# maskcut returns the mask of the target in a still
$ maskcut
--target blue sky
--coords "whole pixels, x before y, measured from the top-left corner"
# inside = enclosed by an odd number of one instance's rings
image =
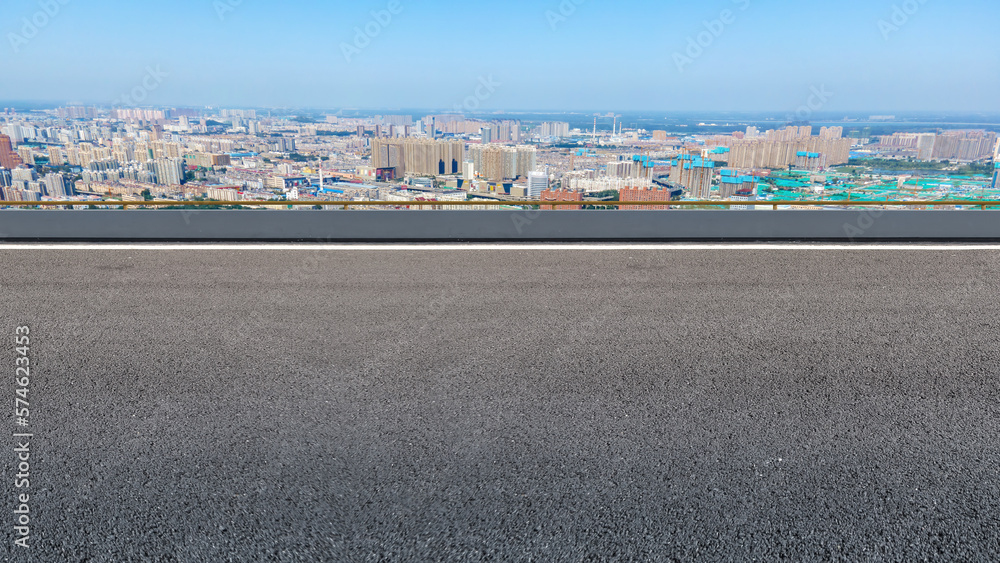
[[[581,0],[429,1],[403,0],[387,25],[376,24],[371,12],[386,10],[392,1],[325,2],[316,0],[174,0],[167,2],[92,0],[3,0],[0,99],[110,103],[142,84],[149,67],[167,75],[148,92],[147,104],[351,108],[448,108],[469,103],[483,109],[792,111],[809,103],[814,88],[828,92],[822,111],[1000,111],[1000,19],[993,0],[862,0],[792,2],[771,0],[639,1]],[[39,2],[62,3],[54,17],[40,16]],[[48,20],[32,38],[22,19]],[[358,42],[355,27],[376,32]],[[477,86],[492,77],[493,92]]]

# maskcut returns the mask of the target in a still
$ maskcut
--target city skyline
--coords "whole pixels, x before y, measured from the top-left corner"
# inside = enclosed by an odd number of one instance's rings
[[[501,8],[446,1],[422,7],[400,0],[334,7],[306,0],[284,3],[280,10],[237,0],[180,0],[169,5],[96,2],[86,7],[66,0],[48,0],[8,8],[0,70],[31,79],[2,81],[0,100],[128,106],[214,106],[386,109],[416,107],[460,110],[467,113],[498,111],[585,111],[603,108],[618,111],[794,112],[804,107],[811,112],[892,111],[999,112],[995,94],[1000,85],[1000,43],[993,32],[999,19],[986,1],[966,0],[945,4],[925,1],[810,4],[790,8],[756,0],[727,0],[697,4],[630,2],[610,4],[586,0],[541,3],[507,2]]]

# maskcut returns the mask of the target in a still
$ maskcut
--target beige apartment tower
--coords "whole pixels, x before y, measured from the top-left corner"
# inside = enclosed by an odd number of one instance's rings
[[[394,169],[396,178],[411,175],[448,175],[462,173],[462,164],[465,159],[465,142],[458,140],[402,139],[384,139],[374,138],[372,142],[372,166],[377,169]]]

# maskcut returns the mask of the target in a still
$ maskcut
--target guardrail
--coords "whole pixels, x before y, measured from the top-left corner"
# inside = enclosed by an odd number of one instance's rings
[[[989,208],[1000,207],[1000,201],[986,200],[927,200],[872,201],[772,200],[740,201],[724,200],[680,201],[502,201],[498,200],[484,201],[300,201],[183,201],[163,200],[141,201],[101,200],[97,201],[0,201],[0,207],[51,207],[84,206],[141,207],[179,207],[183,206],[210,207],[260,206],[265,207],[341,207],[346,210],[352,207],[454,207],[458,206],[499,207],[564,207],[575,206],[616,207],[630,206],[655,207],[667,206],[681,208],[751,206],[763,207],[770,206],[775,210],[787,206],[806,207],[932,207],[951,206]]]

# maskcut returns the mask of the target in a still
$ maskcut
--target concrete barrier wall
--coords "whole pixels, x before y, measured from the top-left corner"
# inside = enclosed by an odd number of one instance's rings
[[[317,242],[378,241],[726,241],[751,240],[965,240],[1000,241],[1000,213],[985,211],[893,211],[868,210],[846,211],[821,210],[811,211],[478,211],[249,211],[227,210],[184,211],[170,210],[92,210],[80,211],[34,210],[0,210],[0,241],[313,241]]]

